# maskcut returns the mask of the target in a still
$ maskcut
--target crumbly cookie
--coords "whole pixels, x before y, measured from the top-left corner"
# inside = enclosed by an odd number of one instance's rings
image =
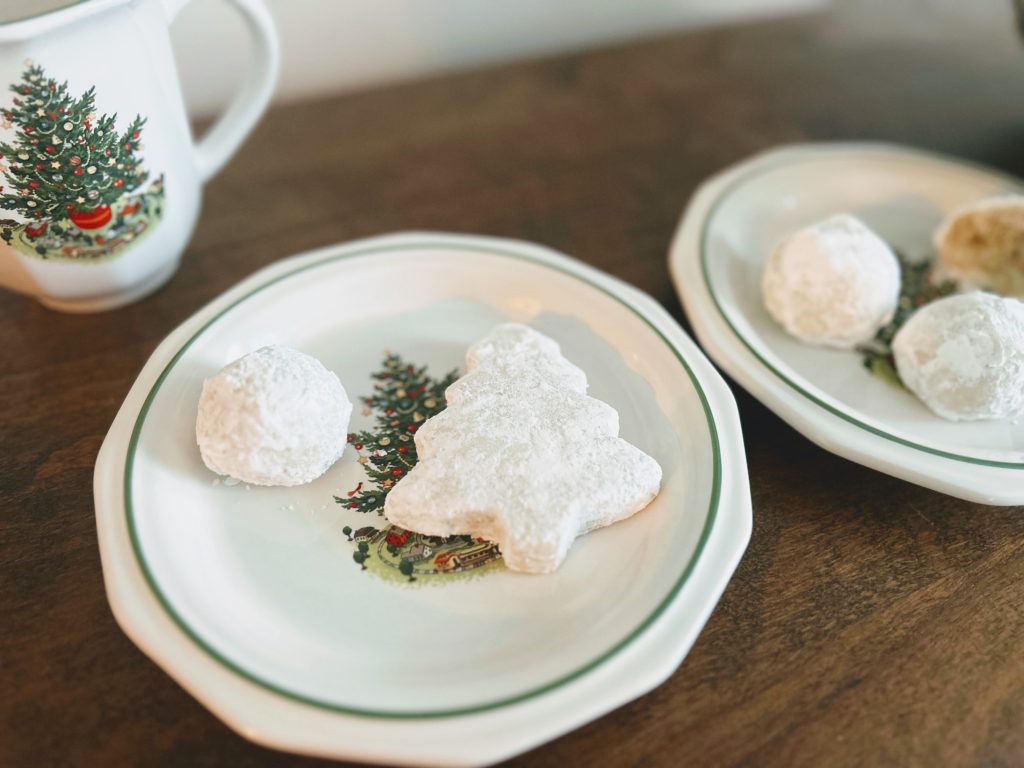
[[[885,242],[857,218],[847,214],[839,214],[795,232],[778,245],[767,260],[762,279],[762,296],[767,311],[788,333],[806,343],[847,349],[869,340],[891,320],[896,309],[900,290],[900,271],[897,258]]]
[[[577,535],[625,519],[646,506],[659,492],[662,472],[656,461],[618,436],[618,414],[610,405],[586,396],[586,375],[562,356],[557,342],[521,324],[500,325],[468,350],[468,373],[447,389],[448,408],[422,425],[415,437],[419,463],[388,492],[384,513],[391,523],[428,535],[467,534],[498,542],[506,565],[513,570],[544,574],[558,569]]]
[[[897,369],[904,384],[938,415],[954,421],[1024,417],[1024,302],[983,292],[973,292],[944,298],[926,305],[917,311],[895,336],[892,347]]]
[[[935,241],[941,264],[947,274],[958,281],[1006,295],[1024,297],[1024,195],[1005,195],[986,199],[959,210],[950,215],[936,232]]]
[[[320,476],[341,457],[346,444],[347,429],[352,406],[337,376],[314,358],[296,350],[280,346],[269,346],[254,351],[231,363],[203,384],[196,422],[196,437],[204,463],[213,471],[251,484],[291,486],[307,483]]]

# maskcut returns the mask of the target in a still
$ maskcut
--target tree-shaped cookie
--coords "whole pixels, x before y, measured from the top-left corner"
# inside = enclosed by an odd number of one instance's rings
[[[577,535],[627,518],[647,505],[659,492],[662,472],[656,461],[618,436],[618,413],[609,405],[586,395],[586,375],[563,357],[556,342],[522,324],[503,324],[474,345],[466,355],[469,372],[446,390],[447,409],[426,421],[414,436],[420,462],[389,491],[384,510],[390,522],[427,535],[467,534],[498,542],[506,565],[513,570],[538,573],[553,572],[562,562]]]

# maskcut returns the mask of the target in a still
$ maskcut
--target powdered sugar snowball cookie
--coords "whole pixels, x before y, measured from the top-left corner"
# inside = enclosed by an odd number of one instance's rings
[[[897,258],[886,243],[858,219],[848,214],[840,214],[795,232],[776,247],[767,261],[762,278],[763,301],[772,318],[794,337],[811,344],[847,349],[868,341],[891,320],[896,309],[900,290],[900,268]]]
[[[294,486],[309,482],[320,476],[339,459],[345,448],[352,406],[337,376],[313,357],[293,349],[281,346],[268,346],[254,351],[231,363],[203,384],[196,423],[196,437],[204,463],[213,471],[251,484],[271,486]]]
[[[522,324],[502,324],[470,348],[467,354],[468,373],[447,388],[447,409],[424,422],[415,437],[419,463],[391,489],[385,500],[385,514],[390,522],[419,533],[442,536],[466,534],[497,542],[506,565],[512,570],[543,574],[559,568],[577,536],[629,517],[649,504],[659,491],[662,473],[658,462],[618,436],[618,413],[609,405],[586,395],[586,374],[562,356],[557,342]]]
[[[941,267],[949,277],[975,287],[990,289],[1001,294],[1022,297],[1024,293],[1024,195],[1004,195],[985,199],[951,213],[936,232],[935,241]]]
[[[895,336],[892,347],[898,372],[903,383],[938,415],[954,421],[1011,418],[1024,415],[1024,302],[980,291],[947,297],[928,304],[913,314]]]

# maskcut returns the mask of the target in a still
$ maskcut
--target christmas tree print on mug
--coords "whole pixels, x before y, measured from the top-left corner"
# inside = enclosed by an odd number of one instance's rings
[[[333,497],[343,508],[361,513],[383,515],[384,500],[391,489],[418,461],[414,435],[425,420],[441,412],[446,406],[445,391],[458,377],[454,370],[438,380],[429,376],[426,369],[409,364],[397,355],[386,353],[381,370],[373,374],[373,395],[360,398],[364,406],[363,416],[375,416],[374,428],[349,434],[348,441],[358,455],[358,460],[368,478],[344,495]],[[468,536],[439,537],[422,535],[385,522],[381,528],[356,523],[344,526],[342,531],[353,544],[353,561],[362,569],[388,580],[414,582],[423,579],[434,581],[471,574],[475,576],[503,567],[500,551],[495,543]]]
[[[243,18],[251,43],[247,53],[222,45],[224,57],[248,59],[240,86],[200,138],[193,136],[174,61],[169,26],[191,0],[97,0],[69,3],[43,14],[33,13],[33,2],[20,2],[0,25],[0,264],[0,288],[28,295],[54,310],[77,313],[109,311],[141,299],[165,285],[177,271],[201,212],[203,185],[225,166],[260,118],[273,93],[280,60],[275,24],[261,0],[234,0],[228,5]]]
[[[147,234],[161,221],[164,201],[164,182],[162,174],[146,186],[149,176],[140,154],[144,118],[138,115],[119,133],[115,115],[96,115],[94,87],[73,98],[66,84],[47,76],[42,67],[29,62],[20,82],[9,86],[15,94],[12,105],[1,112],[3,129],[17,128],[14,142],[0,142],[0,166],[8,183],[0,191],[0,207],[20,215],[25,221],[0,220],[0,238],[20,252],[44,259],[97,260],[115,257]]]

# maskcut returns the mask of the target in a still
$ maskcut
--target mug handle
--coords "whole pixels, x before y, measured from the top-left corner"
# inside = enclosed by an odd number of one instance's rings
[[[253,128],[267,106],[276,84],[280,59],[278,38],[272,18],[261,0],[229,0],[244,17],[255,46],[255,65],[250,68],[242,88],[228,108],[195,146],[195,161],[200,178],[204,182],[216,174],[226,163]],[[179,12],[191,0],[162,0],[168,24],[172,22]]]

